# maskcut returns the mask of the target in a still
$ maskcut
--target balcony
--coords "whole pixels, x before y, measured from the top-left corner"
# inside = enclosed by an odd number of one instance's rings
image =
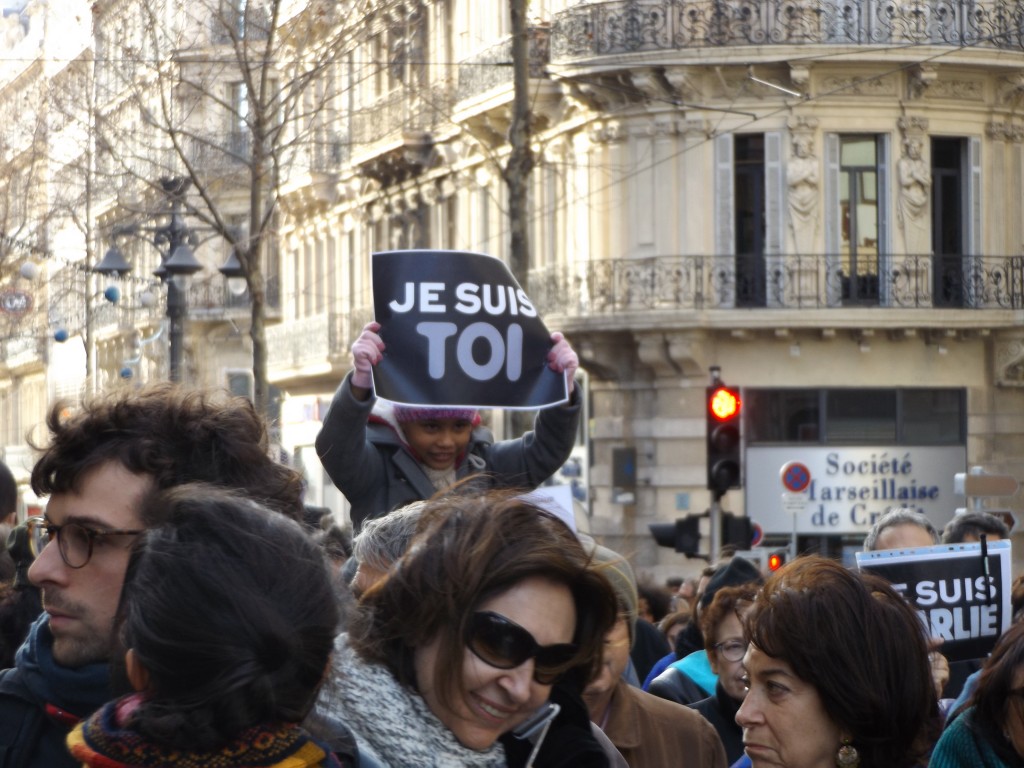
[[[9,338],[3,341],[1,346],[3,363],[8,370],[15,370],[30,367],[41,367],[45,358],[45,342],[41,337],[35,336]]]
[[[352,115],[352,141],[357,147],[372,144],[392,138],[399,142],[405,133],[429,133],[450,120],[452,100],[449,87],[442,85],[423,88],[401,87],[372,103],[355,111]]]
[[[221,173],[238,173],[247,169],[251,162],[251,138],[249,134],[239,131],[229,131],[221,133],[192,138],[187,150],[189,163],[194,167],[212,176]],[[161,167],[174,167],[176,157],[170,156],[170,164]]]
[[[883,256],[875,269],[852,274],[837,255],[734,256],[675,256],[597,261],[530,272],[528,293],[542,315],[611,316],[634,312],[770,308],[791,310],[859,308],[993,310],[1024,310],[1024,256],[950,256],[915,255]]]
[[[140,304],[127,301],[122,301],[115,304],[104,302],[95,303],[92,307],[92,324],[93,332],[102,337],[115,336],[127,331],[132,331],[138,326],[155,324],[163,314],[163,305],[160,300],[152,307],[144,307]],[[86,324],[84,309],[77,317],[69,318],[69,330],[73,333]]]
[[[188,304],[190,316],[197,319],[218,320],[228,316],[236,317],[241,314],[248,316],[252,310],[248,289],[236,294],[229,290],[226,280],[217,277],[206,280],[195,280],[190,283],[188,290]],[[267,276],[265,286],[266,310],[269,316],[279,316],[281,305],[279,279],[275,276]]]
[[[271,21],[267,8],[261,5],[246,3],[242,6],[233,3],[223,5],[219,13],[211,13],[210,28],[210,40],[215,45],[233,44],[237,41],[260,41],[267,40],[271,29]]]
[[[335,132],[329,132],[317,136],[309,156],[310,170],[316,172],[328,173],[337,172],[348,162],[351,152],[351,143],[346,134]]]
[[[348,365],[348,360],[343,358],[347,353],[350,342],[357,336],[359,331],[372,317],[372,308],[365,307],[346,314],[332,313],[315,315],[286,321],[266,328],[268,358],[271,362],[272,378],[276,381],[300,374],[305,369],[332,366],[336,363],[343,367]]]
[[[506,87],[511,91],[513,78],[512,63],[511,36],[458,63],[457,72],[456,101],[462,101],[474,98],[498,87]],[[550,58],[550,48],[551,30],[548,24],[536,24],[528,26],[528,47],[529,77],[534,78],[544,77]]]
[[[990,0],[986,2],[965,0],[713,0],[611,0],[607,2],[581,3],[555,15],[551,44],[552,60],[727,46],[814,45],[876,45],[897,46],[932,45],[1020,50],[1024,45],[1024,0]]]

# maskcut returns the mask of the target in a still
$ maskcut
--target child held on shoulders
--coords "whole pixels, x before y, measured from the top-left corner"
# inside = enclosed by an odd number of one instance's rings
[[[481,488],[520,488],[526,491],[538,487],[566,462],[575,443],[580,413],[580,393],[573,380],[579,364],[577,355],[561,333],[551,333],[552,346],[547,355],[548,368],[567,377],[569,402],[540,410],[533,430],[516,439],[495,442],[492,433],[481,425],[478,411],[467,407],[406,406],[375,399],[372,390],[372,368],[382,360],[387,347],[379,334],[380,323],[368,323],[351,347],[353,368],[336,392],[315,446],[328,475],[350,502],[353,524],[357,532],[364,520],[377,517],[413,501],[425,499],[472,475]]]
[[[89,768],[179,766],[338,768],[343,765],[330,748],[312,739],[299,725],[312,706],[327,667],[339,619],[326,562],[317,546],[296,522],[231,493],[200,485],[187,485],[153,494],[145,503],[165,506],[167,523],[142,533],[131,555],[117,615],[117,632],[124,649],[124,675],[136,692],[111,701],[71,732],[67,743],[73,756]]]

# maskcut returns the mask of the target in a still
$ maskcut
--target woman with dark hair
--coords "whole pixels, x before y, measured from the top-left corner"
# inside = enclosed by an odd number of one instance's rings
[[[1024,765],[1024,623],[1014,623],[999,639],[991,655],[985,663],[976,688],[968,702],[968,707],[955,716],[938,741],[929,764],[930,768],[1010,768]]]
[[[338,613],[327,566],[318,547],[296,522],[230,492],[206,486],[186,486],[154,494],[143,503],[166,523],[141,533],[129,560],[117,615],[117,632],[124,649],[124,675],[136,692],[107,704],[67,736],[71,754],[84,765],[98,768],[176,766],[339,768],[331,749],[312,739],[299,725],[312,706],[327,667],[337,629]]]
[[[751,604],[760,587],[758,583],[753,582],[739,586],[722,588],[716,592],[711,602],[701,614],[700,623],[710,666],[717,678],[714,695],[687,706],[702,714],[715,729],[723,743],[729,765],[734,763],[743,756],[742,730],[736,722],[735,715],[745,696],[745,674],[742,663],[747,647],[743,626],[743,613]]]
[[[744,658],[748,691],[735,717],[743,732],[744,748],[754,767],[770,766],[790,768],[907,768],[924,763],[939,719],[924,629],[913,608],[881,578],[852,572],[836,562],[817,556],[797,558],[769,578],[744,620],[749,647]]]
[[[332,721],[343,723],[354,732],[360,751],[387,766],[439,765],[502,766],[518,762],[519,744],[498,740],[546,710],[553,685],[567,677],[579,691],[600,669],[604,636],[617,618],[616,597],[607,579],[597,571],[578,539],[561,520],[526,501],[498,491],[482,495],[451,495],[426,502],[412,543],[386,576],[365,591],[346,634],[336,642],[333,679],[322,693],[314,717],[319,724],[314,732],[329,736]],[[551,737],[536,747],[567,749],[567,740]],[[583,736],[594,744],[585,710],[581,711]],[[528,755],[535,746],[523,739]]]

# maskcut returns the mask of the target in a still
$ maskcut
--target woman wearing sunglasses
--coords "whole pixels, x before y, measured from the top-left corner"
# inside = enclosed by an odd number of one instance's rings
[[[606,579],[591,567],[582,545],[563,522],[525,501],[498,492],[482,496],[449,496],[428,502],[423,511],[418,535],[385,579],[366,590],[345,634],[339,637],[328,701],[321,699],[319,717],[340,719],[355,735],[361,753],[387,766],[502,766],[520,763],[518,745],[510,744],[509,753],[499,737],[522,728],[545,710],[554,683],[569,675],[582,687],[599,669],[604,635],[616,619],[616,598]]]

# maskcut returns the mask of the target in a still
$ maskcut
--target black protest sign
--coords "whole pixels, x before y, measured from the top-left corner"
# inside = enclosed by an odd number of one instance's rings
[[[913,549],[858,553],[856,557],[859,569],[881,576],[915,606],[927,635],[943,640],[940,650],[951,661],[982,658],[989,654],[999,636],[1010,625],[1010,543],[1004,539],[986,544],[984,557],[981,544],[938,545]]]
[[[384,357],[373,369],[374,390],[377,396],[405,404],[516,408],[539,408],[567,401],[568,393],[565,376],[549,369],[546,357],[552,346],[549,333],[531,302],[502,261],[487,255],[454,251],[417,250],[376,253],[371,257],[375,319],[381,326],[380,335],[386,346]]]

